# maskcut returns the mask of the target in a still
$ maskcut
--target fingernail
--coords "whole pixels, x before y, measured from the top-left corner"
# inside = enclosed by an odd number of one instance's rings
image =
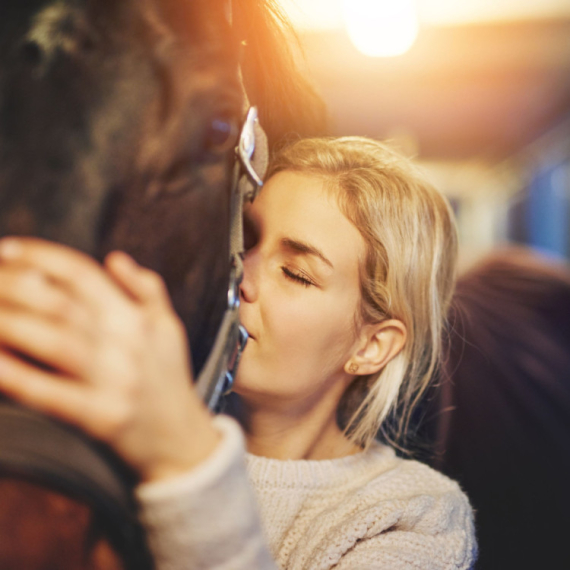
[[[134,269],[138,267],[138,265],[132,257],[126,253],[122,251],[117,251],[118,257],[120,259],[120,263],[125,267],[128,269]]]
[[[125,252],[121,251],[119,252],[123,258],[126,262],[131,264],[131,265],[135,266],[137,265],[134,259],[128,254]]]
[[[22,249],[21,244],[16,239],[12,238],[6,238],[0,241],[0,258],[7,259],[13,259],[17,258],[21,255]]]

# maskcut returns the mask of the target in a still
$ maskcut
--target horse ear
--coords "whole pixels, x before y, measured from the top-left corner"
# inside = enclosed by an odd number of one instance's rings
[[[274,150],[292,136],[319,136],[327,133],[327,115],[324,103],[297,62],[302,54],[302,48],[290,22],[272,0],[232,0],[232,22],[236,37],[244,43],[241,66],[244,85],[250,102],[258,107],[260,122],[267,134],[270,150]]]

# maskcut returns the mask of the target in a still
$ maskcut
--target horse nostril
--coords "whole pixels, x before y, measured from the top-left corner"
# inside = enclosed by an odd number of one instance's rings
[[[24,43],[21,48],[21,54],[25,62],[35,67],[41,64],[43,59],[42,49],[36,41],[30,40]]]

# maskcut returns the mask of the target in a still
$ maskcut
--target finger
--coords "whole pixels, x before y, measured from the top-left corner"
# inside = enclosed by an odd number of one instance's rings
[[[52,282],[48,281],[40,271],[12,265],[0,265],[0,307],[10,307],[35,313],[54,320],[65,321],[83,330],[88,330],[89,326],[93,319],[93,314],[89,312],[85,306],[75,302],[73,298]]]
[[[125,290],[133,299],[137,303],[147,310],[143,311],[146,317],[147,330],[155,331],[156,343],[166,342],[179,344],[185,355],[188,347],[187,331],[173,307],[165,284],[161,276],[155,272],[139,265],[129,256],[123,252],[116,251],[109,254],[105,260],[105,266],[111,275]]]
[[[0,391],[12,399],[29,407],[78,427],[87,433],[111,445],[124,428],[129,415],[129,406],[115,399],[111,399],[87,386],[75,382],[72,378],[39,369],[0,349]]]
[[[171,304],[167,289],[162,278],[156,272],[138,265],[133,258],[123,252],[116,251],[109,254],[106,258],[104,263],[106,268],[112,276],[125,290],[133,299],[140,303],[158,306],[171,309]]]
[[[117,310],[128,300],[110,279],[97,262],[88,256],[69,247],[35,238],[16,238],[10,237],[0,240],[0,260],[6,262],[37,269],[47,277],[59,283],[80,299],[95,307],[106,309]]]
[[[77,419],[88,403],[89,391],[80,384],[76,384],[62,376],[35,367],[0,349],[0,391],[15,400],[34,409],[78,425]]]
[[[7,347],[50,367],[69,374],[87,377],[89,370],[90,361],[89,340],[65,324],[53,322],[34,314],[8,308],[4,308],[0,313],[0,346]]]

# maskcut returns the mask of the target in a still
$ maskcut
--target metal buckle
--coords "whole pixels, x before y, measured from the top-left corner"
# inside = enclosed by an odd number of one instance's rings
[[[258,115],[256,107],[250,107],[245,120],[240,136],[239,142],[237,148],[237,153],[240,160],[247,173],[254,183],[259,187],[263,186],[263,182],[254,169],[251,160],[254,153],[256,144],[255,129],[255,125],[258,120]]]
[[[247,330],[241,325],[238,326],[238,340],[234,354],[228,366],[228,369],[225,375],[224,384],[221,393],[222,397],[228,395],[232,390],[240,360],[248,341],[249,337]]]
[[[231,264],[229,283],[227,293],[227,309],[234,311],[238,311],[240,303],[239,296],[239,289],[241,278],[242,277],[238,278],[236,263],[234,254]]]

